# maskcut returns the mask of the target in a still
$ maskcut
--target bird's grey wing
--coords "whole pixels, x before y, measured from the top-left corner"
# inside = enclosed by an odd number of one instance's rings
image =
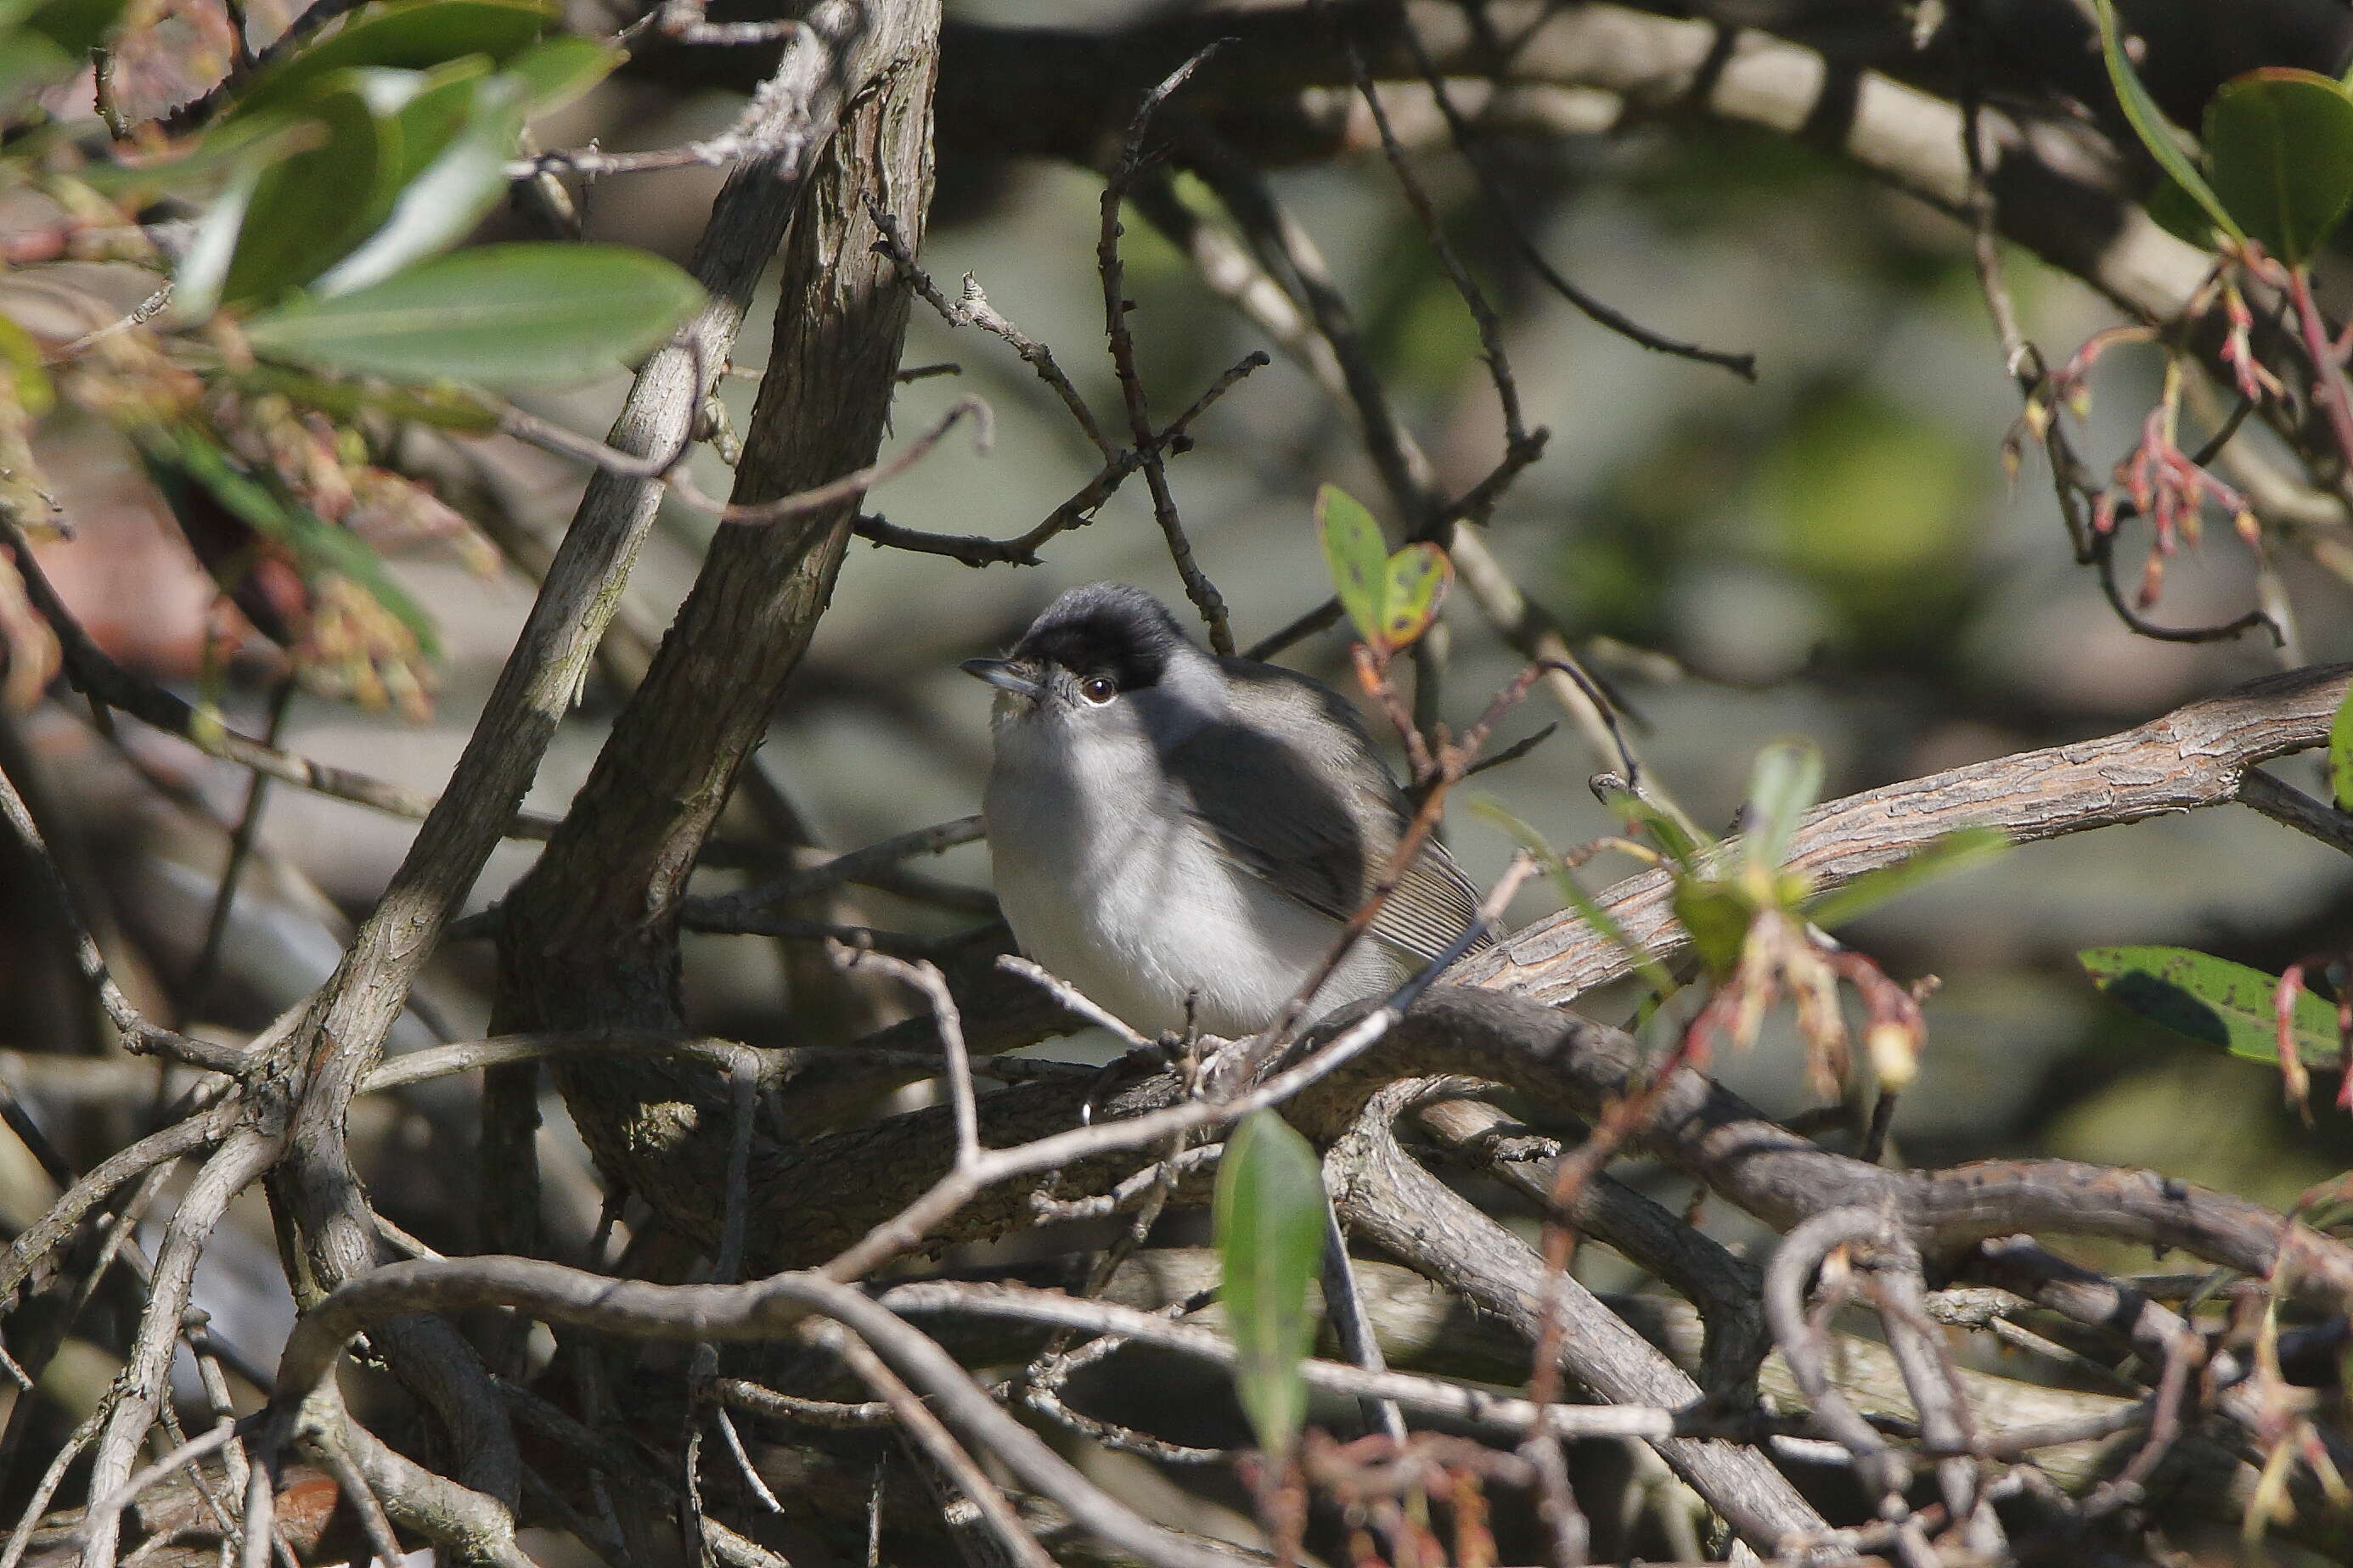
[[[1278,892],[1336,921],[1345,921],[1367,900],[1406,825],[1402,801],[1350,723],[1301,735],[1293,724],[1293,745],[1271,741],[1253,722],[1209,725],[1170,752],[1170,774],[1189,798],[1190,811],[1232,862]],[[1444,952],[1476,915],[1476,891],[1440,846],[1430,842],[1407,871],[1374,921],[1370,932],[1384,943],[1427,963]]]
[[[1476,918],[1479,901],[1477,890],[1443,846],[1434,840],[1429,841],[1381,909],[1371,928],[1373,934],[1426,962],[1436,960]],[[1493,941],[1493,934],[1482,936],[1475,947],[1485,947]]]

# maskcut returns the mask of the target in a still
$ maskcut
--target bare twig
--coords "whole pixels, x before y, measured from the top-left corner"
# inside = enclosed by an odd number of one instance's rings
[[[974,394],[959,397],[934,426],[892,457],[811,489],[768,501],[747,503],[723,502],[702,492],[682,468],[670,472],[665,481],[681,500],[729,524],[764,525],[823,510],[858,497],[919,463],[959,421],[968,416],[976,420],[976,450],[985,454],[993,443],[993,414],[986,401]]]
[[[1552,289],[1590,320],[1648,350],[1719,366],[1751,383],[1756,379],[1754,354],[1715,351],[1669,337],[1646,328],[1575,285],[1551,265],[1514,216],[1521,205],[1503,190],[1480,151],[1475,134],[1454,105],[1448,87],[1417,33],[1408,28],[1402,36],[1445,123],[1453,145],[1461,153],[1484,197],[1489,214],[1502,226],[1525,263]],[[1353,41],[1345,43],[1359,87],[1380,128],[1385,151],[1403,178],[1406,165]],[[1457,265],[1450,268],[1467,301],[1473,296],[1466,276]],[[1425,226],[1436,233],[1435,218],[1425,210]]]
[[[271,1140],[242,1128],[229,1135],[192,1180],[157,1248],[153,1285],[118,1386],[119,1394],[99,1441],[89,1484],[93,1496],[111,1497],[132,1478],[132,1465],[167,1391],[167,1378],[197,1264],[206,1243],[231,1200],[272,1163],[277,1152]],[[85,1568],[111,1568],[116,1552],[116,1521],[111,1518],[91,1521],[82,1558]]]
[[[100,342],[143,325],[162,313],[172,299],[173,286],[167,282],[157,289],[129,313],[69,341],[43,354],[41,363],[47,369],[69,362]]]
[[[272,748],[229,730],[216,711],[196,709],[179,697],[125,670],[92,640],[55,591],[12,519],[0,512],[0,538],[13,545],[27,596],[56,633],[69,679],[91,700],[179,737],[206,753],[309,791],[414,820],[425,818],[437,797]],[[551,820],[519,811],[504,829],[509,837],[543,839],[554,826]]]
[[[47,1211],[12,1241],[5,1259],[0,1259],[0,1300],[5,1300],[78,1225],[82,1217],[126,1183],[142,1177],[148,1171],[216,1143],[227,1134],[233,1115],[208,1102],[203,1109],[113,1153],[69,1187]],[[205,1101],[216,1100],[227,1085],[216,1079],[208,1088]]]
[[[312,1392],[324,1388],[351,1335],[398,1314],[504,1304],[545,1321],[670,1342],[767,1339],[817,1313],[841,1325],[865,1343],[898,1380],[933,1400],[942,1419],[968,1443],[987,1450],[1027,1485],[1064,1508],[1081,1526],[1108,1543],[1169,1568],[1232,1568],[1227,1558],[1153,1525],[1087,1481],[1039,1437],[999,1407],[937,1344],[856,1289],[808,1273],[782,1274],[743,1286],[658,1286],[608,1278],[528,1258],[477,1258],[390,1264],[348,1284],[303,1317],[288,1342],[266,1440],[287,1441],[301,1426],[302,1408]]]
[[[2242,804],[2342,853],[2353,855],[2353,816],[2330,804],[2323,803],[2258,768],[2250,768],[2242,777],[2238,798]]]
[[[1219,376],[1183,414],[1158,433],[1152,447],[1120,449],[1088,482],[1028,532],[1003,542],[977,536],[940,535],[896,527],[880,517],[860,518],[854,530],[875,545],[951,557],[975,568],[997,563],[1039,564],[1039,550],[1049,541],[1070,529],[1085,525],[1127,477],[1144,465],[1145,449],[1173,455],[1188,449],[1187,427],[1242,377],[1269,363],[1264,353],[1253,351]]]
[[[2162,814],[2237,802],[2256,763],[2326,743],[2329,723],[2345,695],[2348,667],[2336,665],[2271,677],[2181,708],[2142,726],[2081,744],[2020,753],[1874,790],[1819,807],[1802,821],[1787,864],[1803,869],[1825,892],[1872,868],[1900,862],[1947,834],[1968,827],[1997,827],[2020,843],[2141,820]],[[1479,955],[1457,977],[1471,984],[1508,984],[1556,1005],[1627,971],[1635,961],[1610,938],[1593,933],[1574,910],[1514,930],[1506,951]],[[1662,870],[1630,878],[1601,893],[1596,902],[1637,948],[1663,960],[1688,941],[1667,908],[1672,879]]]
[[[986,1521],[994,1539],[1018,1568],[1053,1568],[1053,1562],[1022,1525],[999,1489],[918,1396],[870,1349],[848,1332],[836,1329],[819,1336],[818,1342],[840,1357],[892,1411],[900,1426],[923,1456],[944,1470]]]
[[[923,994],[931,1006],[944,1058],[944,1073],[955,1127],[956,1147],[955,1166],[959,1171],[970,1169],[981,1157],[970,1058],[965,1046],[959,1010],[940,969],[927,963],[906,963],[874,952],[848,949],[839,955],[852,969],[862,963],[881,969]]]
[[[240,884],[253,853],[269,796],[269,775],[257,772],[248,778],[246,795],[227,846],[227,852],[197,952],[191,963],[183,986],[182,1022],[200,1019],[208,1002]],[[295,689],[293,680],[281,679],[272,696],[262,743],[276,750]]]
[[[951,302],[917,264],[897,216],[870,196],[869,211],[882,237],[881,246],[913,289],[951,326],[973,326],[1007,342],[1057,395],[1106,463],[1117,461],[1120,449],[1105,436],[1089,406],[1045,346],[1023,333],[993,307],[974,275],[965,274],[959,300]]]
[[[723,1378],[714,1381],[711,1393],[723,1403],[745,1412],[803,1424],[846,1429],[861,1429],[892,1425],[898,1419],[895,1412],[886,1402],[876,1400],[855,1404],[806,1398],[776,1391],[741,1379]]]
[[[1145,142],[1153,114],[1220,46],[1215,41],[1192,56],[1145,95],[1131,121],[1120,160],[1104,185],[1097,256],[1110,351],[1128,415],[1132,438],[1140,453],[1156,518],[1187,594],[1206,622],[1214,651],[1229,657],[1236,651],[1222,597],[1198,564],[1178,516],[1159,451],[1155,444],[1149,407],[1137,368],[1134,342],[1126,319],[1133,302],[1126,299],[1119,247],[1121,206],[1145,165]]]
[[[128,1049],[142,1054],[156,1054],[218,1072],[237,1075],[248,1065],[245,1051],[197,1038],[147,1022],[119,987],[94,938],[75,908],[71,891],[56,865],[24,800],[4,771],[0,773],[0,813],[18,838],[37,877],[45,884],[75,952],[76,963]]]
[[[1200,1099],[1114,1122],[1081,1126],[1013,1148],[993,1149],[942,1175],[927,1191],[824,1266],[823,1274],[836,1279],[856,1279],[920,1242],[929,1230],[987,1187],[1023,1174],[1050,1170],[1110,1152],[1148,1146],[1181,1133],[1229,1122],[1261,1106],[1278,1104],[1344,1066],[1375,1046],[1444,970],[1484,933],[1482,921],[1474,921],[1455,945],[1364,1016],[1293,1066],[1251,1083],[1242,1079],[1223,1096]]]
[[[935,854],[981,838],[986,831],[980,817],[975,815],[918,829],[860,848],[827,857],[822,861],[728,894],[687,900],[684,906],[702,918],[712,919],[794,902],[864,878],[913,858]]]
[[[1033,962],[1015,954],[1002,954],[997,961],[997,967],[1028,980],[1048,992],[1063,1008],[1087,1019],[1116,1035],[1132,1050],[1150,1050],[1154,1044],[1136,1031],[1134,1027],[1071,984]]]
[[[1265,260],[1262,265],[1226,245],[1176,203],[1146,204],[1145,213],[1195,256],[1207,282],[1276,339],[1358,422],[1369,455],[1413,537],[1444,542],[1463,586],[1506,640],[1528,658],[1575,667],[1577,660],[1558,630],[1511,580],[1471,523],[1482,521],[1512,478],[1540,453],[1543,431],[1509,446],[1493,476],[1457,500],[1443,497],[1431,462],[1395,413],[1362,345],[1352,313],[1311,237],[1277,205],[1261,174],[1212,137],[1196,131],[1189,144],[1193,162]],[[1556,673],[1546,678],[1546,691],[1576,722],[1598,755],[1614,758],[1624,745],[1580,684]],[[1336,600],[1251,650],[1260,658],[1339,616]]]

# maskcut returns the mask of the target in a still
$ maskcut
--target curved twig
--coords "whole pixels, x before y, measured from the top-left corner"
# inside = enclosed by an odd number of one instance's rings
[[[1909,1482],[1909,1468],[1903,1456],[1848,1402],[1829,1373],[1821,1329],[1806,1309],[1809,1286],[1828,1258],[1841,1247],[1866,1244],[1889,1245],[1902,1234],[1894,1215],[1886,1211],[1851,1205],[1819,1214],[1790,1229],[1777,1247],[1766,1269],[1762,1297],[1767,1321],[1818,1422],[1854,1455],[1875,1499],[1893,1499],[1897,1507]]]
[[[771,500],[743,503],[722,501],[702,491],[683,468],[673,469],[665,476],[665,484],[681,501],[730,525],[763,525],[814,513],[854,499],[919,463],[958,422],[968,416],[976,420],[976,450],[985,454],[993,444],[994,414],[984,398],[969,394],[958,398],[936,423],[893,456],[814,488]]]
[[[71,1233],[81,1218],[115,1191],[156,1166],[211,1146],[228,1135],[234,1125],[234,1114],[227,1108],[212,1104],[114,1152],[74,1184],[35,1222],[12,1240],[5,1258],[0,1260],[0,1301],[5,1301],[40,1262]],[[209,1087],[215,1099],[226,1089],[217,1080]]]
[[[815,1315],[837,1321],[870,1346],[892,1373],[936,1401],[941,1417],[1104,1541],[1167,1568],[1232,1568],[1229,1561],[1157,1528],[1095,1488],[1039,1437],[1004,1411],[937,1344],[856,1289],[808,1273],[783,1274],[742,1286],[660,1286],[611,1279],[528,1258],[479,1258],[390,1264],[346,1285],[300,1319],[286,1345],[280,1367],[280,1393],[262,1442],[282,1445],[301,1430],[307,1401],[325,1389],[348,1340],[374,1323],[414,1311],[448,1312],[494,1305],[512,1307],[538,1319],[633,1337],[685,1342],[774,1339]]]

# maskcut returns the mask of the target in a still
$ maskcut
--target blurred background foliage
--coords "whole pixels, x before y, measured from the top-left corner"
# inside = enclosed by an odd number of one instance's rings
[[[1493,518],[1493,548],[1624,698],[1651,768],[1704,825],[1729,824],[1755,752],[1779,737],[1810,738],[1830,759],[1829,795],[2113,731],[2281,665],[2263,637],[2191,647],[2133,636],[2071,555],[2036,454],[2013,486],[2000,452],[2017,409],[1958,225],[1790,141],[1690,124],[1493,144],[1513,222],[1579,285],[1662,332],[1757,356],[1757,382],[1648,352],[1595,325],[1541,287],[1453,153],[1416,157],[1451,234],[1498,302],[1527,414],[1553,440]],[[2031,1151],[2157,1169],[2278,1204],[2353,1162],[2335,1074],[2316,1074],[2309,1126],[2266,1070],[2179,1041],[2102,1003],[2072,958],[2089,943],[2163,942],[2206,949],[2273,972],[2345,939],[2353,867],[2254,813],[2225,809],[2035,846],[1905,898],[1851,933],[1900,980],[1936,974],[1924,1076],[1895,1125],[1899,1153],[1936,1163]],[[212,982],[186,985],[248,776],[127,721],[103,730],[65,689],[0,715],[0,763],[27,783],[136,996],[164,1018],[248,1031],[322,977],[409,839],[410,824],[288,788],[272,789]],[[1000,647],[1060,588],[1111,577],[1181,597],[1140,483],[1025,570],[858,547],[758,763],[830,847],[850,847],[977,808],[987,700],[954,663]],[[82,621],[118,660],[185,693],[212,689],[233,723],[297,752],[427,791],[442,782],[530,599],[523,573],[409,549],[392,569],[439,632],[428,718],[301,691],[271,715],[284,658],[221,602],[126,445],[98,419],[63,405],[33,435],[75,537],[40,545],[39,559]],[[1379,494],[1349,421],[1280,358],[1214,407],[1170,471],[1196,549],[1247,645],[1326,594],[1308,509],[1319,483]],[[1274,174],[1359,312],[1372,353],[1451,490],[1482,475],[1501,430],[1472,326],[1377,156]],[[922,261],[946,286],[967,272],[1104,407],[1115,405],[1093,261],[1099,181],[1064,166],[990,162],[943,146],[939,203]],[[908,528],[1005,536],[1028,529],[1091,476],[1098,460],[1060,407],[1001,345],[917,310],[906,358],[961,369],[904,386],[894,420],[902,438],[975,391],[995,406],[997,441],[985,457],[954,441],[874,494],[871,509]],[[1259,341],[1146,223],[1128,223],[1133,323],[1155,407],[1172,411]],[[109,1054],[13,847],[0,849],[0,1041],[16,1052]],[[577,467],[512,443],[426,437],[414,456],[439,496],[504,539],[555,539],[581,488]],[[389,1116],[381,1208],[425,1240],[457,1251],[472,1212],[467,1118],[429,1097]],[[725,128],[741,100],[620,75],[536,128],[541,145],[666,148]],[[777,944],[748,936],[691,939],[686,991],[700,1027],[766,1045],[804,1039]],[[581,200],[587,236],[683,255],[718,178],[693,168],[593,182]],[[1599,763],[1566,731],[1477,784],[1563,846],[1615,829],[1585,786]],[[146,0],[119,78],[125,96],[166,102],[226,65],[217,12],[203,0]],[[2156,616],[2182,626],[2228,619],[2251,601],[2248,552],[2221,528],[2169,574]],[[234,1323],[283,1324],[265,1221],[250,1208],[244,1247],[216,1247],[196,1299]],[[2116,319],[2085,287],[2013,251],[2008,274],[2030,337],[2064,351]],[[491,977],[482,951],[459,946],[438,961],[395,1048],[483,1031]],[[714,524],[672,506],[629,583],[629,626],[659,635]],[[2353,658],[2348,583],[2295,555],[2278,563],[2304,662]],[[2084,447],[2103,467],[2126,449],[2156,390],[2156,356],[2123,350],[2102,363]],[[1519,660],[1460,604],[1451,612],[1442,713],[1466,724]],[[543,768],[528,805],[556,811],[592,758],[615,699],[600,677]],[[147,1100],[34,1076],[26,1097],[47,1120],[113,1140]],[[1776,1032],[1725,1075],[1777,1113],[1806,1104],[1797,1044]],[[950,5],[977,19],[1111,26],[1147,9],[1121,0]],[[604,429],[622,380],[519,399],[576,431]],[[596,1214],[581,1154],[558,1146],[551,1226],[576,1238]],[[972,919],[862,891],[858,914],[878,927],[939,935]],[[46,1205],[47,1180],[0,1144],[0,1217],[20,1226]],[[1503,837],[1458,812],[1456,853],[1483,879],[1509,854]],[[69,1416],[98,1394],[107,1368],[67,1356],[53,1371]],[[1343,685],[1345,639],[1330,631],[1287,657]],[[921,868],[985,889],[985,846]],[[492,900],[532,852],[508,844],[474,895]],[[1537,880],[1512,913],[1525,921],[1551,907]],[[1594,888],[1634,868],[1605,856],[1584,874]],[[1534,703],[1508,721],[1505,742],[1546,721]],[[528,219],[506,212],[485,236],[529,237]],[[255,0],[256,36],[274,28],[280,0]],[[699,455],[702,488],[724,492],[725,470]],[[2310,757],[2283,772],[2321,795]],[[740,427],[753,381],[725,390]]]

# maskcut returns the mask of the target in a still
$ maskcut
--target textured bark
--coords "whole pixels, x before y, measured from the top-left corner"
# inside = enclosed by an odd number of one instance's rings
[[[1541,1342],[1546,1297],[1552,1293],[1567,1331],[1559,1337],[1561,1369],[1606,1402],[1676,1409],[1696,1403],[1702,1395],[1698,1385],[1568,1274],[1549,1277],[1543,1259],[1525,1242],[1439,1181],[1398,1146],[1386,1113],[1376,1109],[1353,1129],[1332,1162],[1342,1173],[1333,1199],[1351,1230],[1446,1283],[1531,1342]],[[1760,1450],[1721,1441],[1671,1437],[1651,1444],[1662,1458],[1725,1517],[1740,1538],[1767,1556],[1824,1530],[1823,1520]]]
[[[2019,844],[2233,802],[2257,763],[2325,743],[2332,717],[2347,695],[2347,666],[2288,671],[2186,706],[2134,729],[2084,742],[2008,756],[1867,792],[1822,805],[1803,819],[1788,859],[1827,889],[1908,858],[1947,834],[1969,828],[1997,828]],[[1630,971],[1627,953],[1570,912],[1534,923],[1451,973],[1462,983],[1509,990],[1557,1005]],[[1669,876],[1653,872],[1629,879],[1609,889],[1599,901],[1630,940],[1664,957],[1688,941],[1672,918]]]
[[[769,527],[723,527],[675,623],[547,850],[504,906],[501,1027],[673,1026],[680,1021],[676,907],[694,857],[755,744],[828,599],[858,508],[848,502]],[[936,63],[937,6],[927,0],[884,0],[861,9],[862,32],[840,50],[849,105],[795,216],[786,248],[773,351],[746,437],[733,499],[754,503],[806,489],[871,463],[883,432],[906,321],[908,296],[889,260],[874,253],[870,199],[897,215],[912,243],[919,239],[931,186],[930,110]],[[695,1135],[726,1094],[706,1069],[605,1061],[555,1068],[575,1121],[608,1178],[670,1210],[708,1211],[723,1184],[726,1135]]]

